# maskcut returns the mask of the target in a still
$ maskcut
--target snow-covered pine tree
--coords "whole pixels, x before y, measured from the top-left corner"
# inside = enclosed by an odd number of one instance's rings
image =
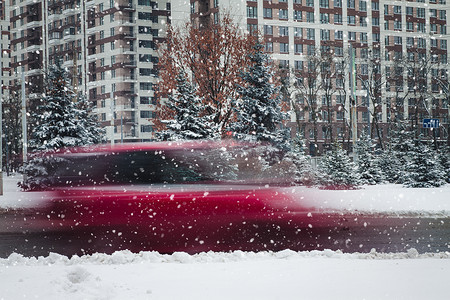
[[[371,139],[367,134],[363,134],[360,138],[356,145],[355,149],[357,157],[357,168],[360,178],[360,183],[373,185],[379,183],[383,181],[383,175],[379,166],[372,151],[373,143]]]
[[[92,113],[92,104],[86,97],[86,96],[80,93],[77,97],[76,107],[77,124],[79,131],[84,133],[79,135],[82,140],[80,144],[84,145],[97,144],[102,143],[106,141],[105,130],[104,128],[100,127],[97,117]]]
[[[396,121],[390,133],[390,142],[388,146],[390,150],[390,153],[394,155],[396,162],[393,166],[395,170],[392,170],[392,177],[385,177],[391,182],[402,183],[403,181],[405,171],[404,169],[406,165],[408,158],[409,152],[415,147],[414,143],[414,131],[408,129],[408,125],[406,121]]]
[[[69,152],[71,147],[89,145],[103,140],[102,130],[94,128],[95,124],[92,119],[82,119],[88,115],[82,109],[87,109],[82,102],[77,110],[74,100],[76,96],[72,88],[69,84],[67,71],[63,68],[60,60],[56,60],[56,64],[49,67],[48,73],[46,77],[46,89],[40,105],[32,115],[32,127],[31,138],[29,142],[31,150],[40,150],[40,152],[31,154],[27,163],[22,167],[22,171],[26,176],[26,180],[18,184],[25,190],[39,189],[52,184],[51,177],[48,177],[63,159],[52,156],[52,154],[59,149],[66,148]],[[89,124],[88,128],[84,127]]]
[[[445,179],[447,183],[450,183],[450,147],[446,146],[443,150],[441,150],[438,155],[440,163],[443,168],[446,175],[446,179]]]
[[[290,162],[291,168],[290,173],[292,173],[292,179],[295,184],[313,185],[318,183],[318,176],[317,172],[311,165],[309,156],[305,154],[305,147],[303,139],[298,135],[293,139],[291,149],[283,158],[283,162],[284,161]]]
[[[241,75],[246,85],[238,87],[238,91],[241,97],[236,103],[235,108],[237,119],[230,127],[237,139],[252,142],[268,142],[275,147],[279,149],[288,150],[290,146],[288,141],[289,137],[288,130],[281,127],[286,114],[281,111],[281,100],[278,94],[279,91],[271,81],[273,74],[268,63],[270,57],[263,51],[264,47],[258,40],[253,47],[253,51],[249,54],[250,64],[248,71],[243,72]]]
[[[446,183],[446,173],[440,162],[438,160],[436,152],[431,149],[428,145],[418,142],[411,152],[405,170],[406,171],[403,183],[405,187],[417,187],[421,188],[438,187]]]
[[[400,179],[402,173],[399,173],[399,170],[403,170],[403,167],[398,167],[398,160],[391,149],[387,148],[379,154],[376,158],[376,163],[380,169],[383,177],[384,181],[392,183],[396,183],[401,182]]]
[[[184,72],[180,72],[177,76],[177,89],[169,98],[165,105],[174,112],[173,119],[164,120],[160,121],[166,125],[166,130],[161,131],[156,134],[158,140],[164,140],[173,141],[186,140],[213,139],[218,137],[217,129],[213,126],[209,116],[200,116],[202,109],[202,103],[201,99],[196,93],[194,88],[188,80],[186,75]]]
[[[340,144],[335,143],[332,147],[332,150],[326,152],[322,157],[319,163],[318,167],[319,171],[323,174],[322,183],[325,187],[334,188],[354,188],[357,186],[359,179],[357,172],[357,167],[350,159],[346,152],[342,149]]]

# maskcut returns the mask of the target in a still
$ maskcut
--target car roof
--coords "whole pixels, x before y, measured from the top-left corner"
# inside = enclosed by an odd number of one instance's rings
[[[228,148],[231,147],[244,146],[245,144],[232,140],[222,140],[218,141],[202,140],[198,140],[194,141],[182,141],[160,142],[123,143],[111,145],[112,144],[102,144],[87,146],[59,149],[54,154],[58,155],[77,154],[87,154],[92,155],[97,154],[122,153],[129,152],[152,151],[181,150],[199,150],[216,149],[224,147]]]

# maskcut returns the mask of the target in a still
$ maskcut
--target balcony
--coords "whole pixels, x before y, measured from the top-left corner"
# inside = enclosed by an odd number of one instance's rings
[[[71,9],[66,9],[63,11],[63,15],[68,16],[74,15],[78,13],[80,13],[80,9],[78,8],[69,8]]]
[[[96,31],[97,33],[99,29],[98,28],[94,26],[94,27],[86,29],[86,34],[88,35],[92,35],[96,33]]]
[[[39,21],[33,21],[31,22],[30,22],[26,24],[26,28],[29,29],[39,27],[41,26],[41,22]]]
[[[58,44],[62,41],[61,40],[60,38],[51,37],[48,42],[49,45],[53,46]]]
[[[94,7],[96,4],[94,0],[89,0],[87,1],[86,2],[86,8],[88,9]]]
[[[125,32],[123,33],[123,37],[126,39],[136,39],[136,34],[135,36],[134,32],[130,31],[131,32]]]
[[[54,22],[52,21],[58,20],[62,17],[61,16],[60,14],[53,14],[49,15],[47,19],[50,22]]]
[[[31,45],[27,47],[26,50],[29,53],[39,51],[41,50],[41,45]]]
[[[133,60],[129,61],[123,62],[123,66],[126,67],[132,67],[132,68],[136,67],[136,60]]]
[[[25,3],[25,5],[31,5],[41,2],[40,0],[28,0],[24,1]]]
[[[126,82],[135,82],[137,81],[136,76],[123,76],[119,78],[119,81]]]
[[[96,60],[97,54],[95,53],[87,56],[87,61],[90,62],[94,62]]]

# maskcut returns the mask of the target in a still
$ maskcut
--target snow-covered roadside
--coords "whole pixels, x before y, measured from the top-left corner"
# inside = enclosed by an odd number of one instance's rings
[[[288,250],[276,253],[266,252],[250,253],[241,252],[225,253],[204,253],[192,256],[184,253],[176,253],[172,255],[163,255],[152,252],[133,254],[127,251],[116,252],[112,255],[97,254],[90,256],[68,258],[54,254],[46,258],[32,259],[14,255],[0,261],[0,299],[195,299],[448,299],[449,293],[447,282],[450,272],[450,253],[426,254],[419,255],[414,249],[402,254],[369,253],[365,254],[348,254],[330,251],[295,252]]]
[[[307,205],[318,206],[324,210],[336,210],[377,213],[390,213],[420,215],[429,215],[450,216],[450,183],[438,188],[406,188],[401,185],[395,184],[382,184],[380,185],[367,185],[355,190],[323,190],[315,188],[298,187],[292,188],[289,192],[294,193],[298,199]]]
[[[0,300],[33,299],[188,299],[449,299],[448,279],[450,275],[450,252],[418,254],[413,248],[405,253],[344,253],[337,251],[294,252],[289,250],[278,252],[262,252],[202,253],[195,255],[180,253],[165,255],[153,252],[132,253],[127,251],[117,252],[111,255],[99,254],[70,258],[56,254],[47,257],[29,258],[14,254],[5,259],[0,259]],[[340,209],[355,211],[424,213],[450,215],[450,185],[433,189],[408,189],[393,185],[367,186],[355,191],[326,191],[299,187],[287,189],[286,192],[295,193],[301,201],[321,202],[323,210]],[[40,200],[40,194],[20,192],[15,183],[21,178],[5,178],[5,193],[0,198],[0,207],[7,208],[32,207]]]

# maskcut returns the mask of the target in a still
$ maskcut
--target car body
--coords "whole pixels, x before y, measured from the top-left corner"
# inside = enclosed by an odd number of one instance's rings
[[[106,145],[65,150],[52,154],[52,158],[59,157],[60,164],[51,177],[52,186],[47,187],[47,203],[39,209],[34,222],[36,229],[54,237],[48,241],[64,240],[75,248],[77,252],[90,253],[99,251],[106,252],[127,249],[134,251],[150,250],[168,253],[179,251],[187,252],[245,250],[251,251],[293,249],[302,250],[315,248],[318,231],[324,230],[339,220],[315,215],[316,208],[296,198],[283,176],[262,176],[261,154],[267,155],[267,151],[254,146],[230,142],[176,142]]]

